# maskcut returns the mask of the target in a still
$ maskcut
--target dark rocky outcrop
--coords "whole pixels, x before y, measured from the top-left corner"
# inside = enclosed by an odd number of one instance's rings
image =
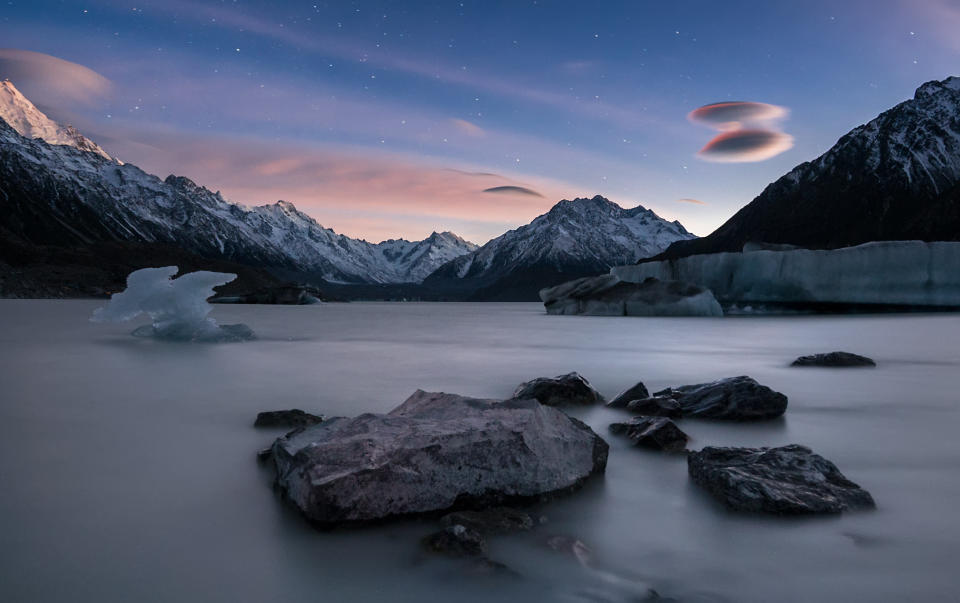
[[[230,296],[220,296],[209,300],[213,303],[267,304],[282,305],[305,305],[317,303],[324,299],[323,293],[317,288],[309,285],[292,283],[260,288],[251,292]]]
[[[670,452],[679,452],[685,449],[689,438],[671,419],[664,417],[639,416],[627,423],[615,423],[610,425],[610,431],[615,434],[626,436],[637,446]]]
[[[268,428],[294,428],[308,426],[323,422],[323,417],[304,412],[305,411],[299,409],[267,411],[258,413],[254,426]]]
[[[516,502],[528,502],[576,488],[592,475],[605,471],[609,446],[585,424],[532,399],[486,400],[449,394],[418,391],[388,414],[364,414],[354,418],[334,418],[290,433],[275,441],[273,448],[279,489],[314,523],[322,525],[368,522],[392,517],[470,508],[476,509]]]
[[[814,355],[802,356],[793,361],[791,366],[808,366],[831,367],[876,367],[875,361],[867,357],[847,352],[839,351],[815,354]]]
[[[845,477],[834,464],[801,445],[790,445],[777,448],[731,448],[709,447],[688,456],[688,470],[693,481],[733,510],[787,515],[837,513],[848,510],[873,508],[875,504],[870,494]]]
[[[813,161],[802,163],[773,183],[714,232],[701,239],[678,241],[652,260],[666,260],[707,253],[738,252],[750,242],[795,245],[812,249],[832,249],[876,241],[906,240],[957,241],[960,235],[960,77],[951,77],[944,80],[927,82],[917,89],[914,98],[901,103],[844,135],[831,149]]]
[[[617,395],[614,399],[607,403],[607,407],[612,408],[626,408],[628,403],[635,400],[648,398],[650,394],[645,386],[642,382],[638,383]]]
[[[516,389],[512,397],[514,399],[536,399],[542,404],[549,406],[587,405],[603,402],[603,397],[591,386],[587,380],[574,371],[567,374],[551,378],[539,378],[520,384]]]
[[[530,515],[522,511],[507,507],[494,507],[489,509],[456,511],[442,517],[440,521],[443,526],[448,527],[460,525],[483,534],[495,534],[531,530],[534,526],[534,522]]]
[[[619,316],[723,316],[721,306],[709,290],[679,281],[661,281],[651,277],[640,283],[625,282],[610,273],[599,276],[582,278],[541,290],[539,294],[548,314],[572,315]]]
[[[654,396],[660,396],[672,398],[678,402],[683,417],[716,419],[742,421],[770,419],[782,416],[787,407],[787,397],[781,393],[777,392],[747,376],[737,376],[708,383],[675,387],[655,392]]]

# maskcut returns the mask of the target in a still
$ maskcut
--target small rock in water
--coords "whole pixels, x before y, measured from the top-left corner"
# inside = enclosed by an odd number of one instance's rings
[[[272,456],[272,448],[265,448],[257,452],[257,459],[261,462],[265,462],[269,460]]]
[[[612,408],[626,408],[627,404],[632,401],[649,397],[649,393],[643,382],[638,382],[637,384],[617,395],[614,399],[607,403],[607,407]]]
[[[626,410],[646,416],[659,416],[672,418],[676,419],[682,417],[682,411],[679,402],[674,398],[670,396],[659,395],[630,401],[626,406]]]
[[[507,507],[494,507],[490,509],[457,511],[441,517],[441,525],[449,527],[455,525],[461,525],[483,534],[492,534],[531,530],[534,525],[533,519],[525,512]]]
[[[425,537],[422,542],[425,548],[429,551],[451,557],[479,556],[486,555],[487,545],[485,540],[479,532],[460,524],[454,524]]]
[[[685,450],[689,438],[671,419],[664,417],[654,417],[640,416],[627,423],[616,423],[609,425],[612,433],[625,435],[633,441],[635,445],[669,452],[677,452]]]
[[[654,396],[664,396],[676,399],[679,404],[683,417],[716,419],[740,421],[772,419],[784,414],[788,401],[786,396],[769,388],[746,376],[722,379],[708,383],[669,388],[655,393]]]
[[[845,477],[834,464],[801,445],[790,445],[777,448],[741,448],[707,447],[700,451],[691,453],[688,459],[688,470],[693,481],[733,510],[787,515],[837,513],[849,510],[875,508],[875,503],[869,493]]]
[[[305,411],[298,409],[291,409],[289,410],[266,411],[258,413],[254,426],[257,427],[276,427],[291,428],[302,427],[317,424],[323,421],[323,417],[304,412]]]
[[[574,371],[567,374],[551,378],[539,378],[520,384],[513,394],[512,399],[536,399],[542,404],[549,406],[588,405],[603,402],[603,397],[591,386],[587,380]]]
[[[587,566],[591,559],[591,551],[583,542],[573,537],[562,535],[556,535],[547,538],[546,542],[547,546],[557,552],[566,553],[573,555],[581,565]]]
[[[802,356],[793,361],[792,366],[809,366],[832,367],[876,367],[875,361],[867,357],[847,352],[839,351],[834,352],[815,354],[814,355]]]

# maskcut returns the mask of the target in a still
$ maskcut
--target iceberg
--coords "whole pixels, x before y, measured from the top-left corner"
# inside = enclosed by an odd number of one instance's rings
[[[638,282],[624,281],[611,273],[594,277],[585,277],[540,290],[539,294],[548,314],[568,315],[617,316],[724,316],[721,306],[709,290],[687,283],[672,280],[662,281],[652,277]]]
[[[211,342],[248,340],[253,338],[253,331],[244,324],[220,325],[208,315],[214,307],[206,301],[214,294],[214,287],[234,281],[236,274],[205,271],[190,272],[173,279],[179,270],[177,266],[138,269],[127,276],[127,288],[123,291],[112,295],[108,304],[95,310],[90,320],[97,323],[116,323],[128,321],[144,313],[150,316],[153,323],[139,327],[132,332],[133,336],[148,337],[171,340]]]
[[[610,273],[623,281],[640,283],[651,277],[666,281],[681,280],[711,290],[721,304],[761,304],[806,307],[841,307],[955,309],[960,308],[960,242],[884,241],[831,250],[789,249],[766,249],[761,246],[747,246],[744,251],[694,255],[676,259],[613,267]]]

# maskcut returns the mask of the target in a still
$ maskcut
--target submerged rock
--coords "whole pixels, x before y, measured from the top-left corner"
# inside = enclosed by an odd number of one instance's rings
[[[522,511],[507,507],[494,507],[489,509],[477,510],[468,510],[458,511],[448,514],[441,518],[441,524],[447,527],[461,525],[483,534],[495,534],[531,530],[534,526],[534,522],[530,515]]]
[[[610,431],[615,434],[626,435],[635,445],[670,452],[679,452],[685,449],[689,438],[671,419],[664,417],[656,417],[642,416],[625,423],[615,423],[610,425]]]
[[[770,419],[782,416],[787,407],[788,400],[786,396],[767,387],[747,376],[738,376],[707,383],[668,388],[653,395],[673,398],[678,402],[683,417],[720,419],[741,421]]]
[[[626,282],[611,274],[577,279],[552,287],[543,289],[538,293],[548,314],[571,315],[579,314],[601,316],[723,316],[722,309],[712,293],[707,289],[679,281],[662,281],[652,278],[639,283]]]
[[[707,447],[688,456],[688,471],[694,482],[705,489],[731,509],[742,511],[787,514],[839,513],[847,510],[873,508],[875,504],[870,494],[842,474],[834,464],[801,445],[790,445],[777,448],[733,448]]]
[[[591,386],[587,380],[574,371],[567,374],[551,378],[539,378],[520,384],[513,394],[512,399],[536,399],[542,404],[549,406],[588,405],[603,402],[603,397]]]
[[[647,398],[650,395],[646,387],[642,382],[638,383],[617,395],[614,399],[607,403],[607,407],[614,408],[626,408],[628,403],[635,400]]]
[[[481,534],[475,530],[460,524],[454,524],[427,536],[422,541],[423,546],[429,551],[451,557],[478,556],[486,555],[487,549],[487,543]]]
[[[815,355],[802,356],[793,361],[792,366],[846,367],[876,367],[875,361],[867,357],[847,352],[839,351],[834,352],[814,354]]]
[[[259,427],[272,428],[277,427],[290,428],[303,427],[323,422],[323,417],[311,414],[299,409],[286,410],[266,411],[258,413],[254,426]]]
[[[361,522],[461,508],[481,508],[513,501],[524,501],[577,488],[591,475],[605,471],[609,446],[584,423],[531,399],[489,400],[419,390],[389,414],[364,414],[354,418],[332,418],[278,438],[273,446],[278,486],[309,520],[324,525]]]

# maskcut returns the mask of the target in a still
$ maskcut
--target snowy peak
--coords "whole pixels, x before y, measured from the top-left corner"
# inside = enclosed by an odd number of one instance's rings
[[[771,185],[712,234],[696,241],[678,242],[664,254],[665,259],[705,253],[740,251],[746,243],[758,242],[827,249],[857,245],[873,241],[900,240],[947,241],[960,239],[960,77],[949,77],[943,80],[926,82],[917,88],[913,96],[842,136],[835,145],[818,158],[799,165]]]
[[[11,81],[3,79],[0,83],[0,117],[21,135],[27,138],[39,138],[50,144],[71,146],[80,150],[95,153],[108,160],[112,159],[102,148],[81,134],[70,125],[63,126],[53,121],[42,112],[17,89]]]
[[[536,291],[541,287],[553,285],[568,279],[607,271],[611,266],[631,263],[659,253],[676,241],[696,238],[678,223],[665,220],[642,206],[626,209],[600,195],[561,201],[529,223],[492,240],[475,251],[449,262],[426,279],[428,283],[451,286],[472,286],[489,289],[484,299],[536,299]],[[508,281],[510,292],[504,291]]]

